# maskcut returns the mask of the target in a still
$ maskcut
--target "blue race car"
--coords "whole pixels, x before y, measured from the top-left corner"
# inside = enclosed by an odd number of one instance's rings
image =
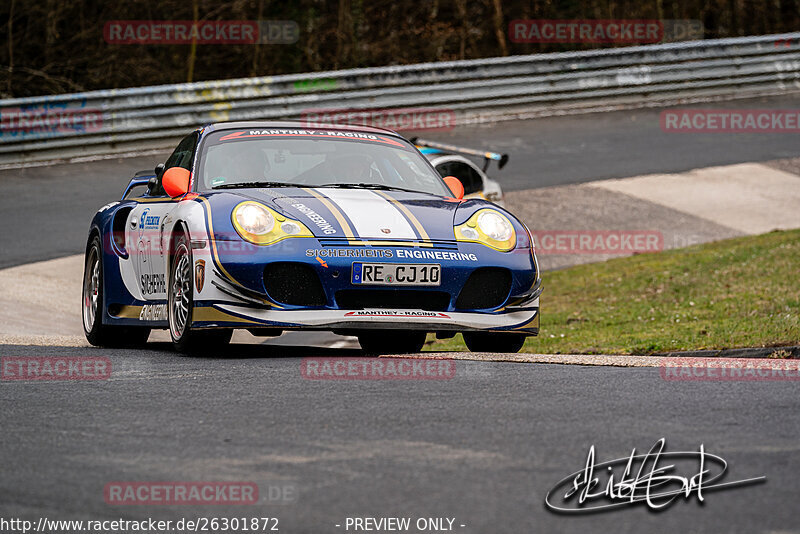
[[[174,346],[181,351],[218,348],[230,342],[233,329],[246,329],[255,335],[274,336],[286,330],[324,330],[357,337],[366,353],[404,353],[420,351],[429,332],[446,339],[461,331],[471,351],[517,352],[527,336],[538,334],[541,278],[530,234],[525,225],[501,207],[481,199],[463,200],[463,186],[453,177],[442,178],[413,145],[392,131],[366,127],[336,126],[309,129],[293,122],[241,122],[211,124],[186,136],[163,165],[133,176],[121,200],[100,208],[91,223],[87,245],[82,300],[83,322],[88,342],[102,346],[144,344],[151,329],[169,329]]]

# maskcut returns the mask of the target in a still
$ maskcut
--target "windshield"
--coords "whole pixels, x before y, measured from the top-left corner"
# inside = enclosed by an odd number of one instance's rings
[[[198,166],[197,188],[201,191],[240,187],[278,187],[283,185],[307,187],[357,187],[398,189],[447,196],[452,195],[439,175],[421,155],[407,142],[392,136],[335,130],[267,129],[263,130],[227,130],[210,133],[204,140]]]

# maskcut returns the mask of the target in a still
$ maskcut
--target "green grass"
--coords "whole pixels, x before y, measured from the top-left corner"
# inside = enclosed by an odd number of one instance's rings
[[[675,250],[639,255],[543,273],[544,291],[540,300],[542,312],[539,337],[530,337],[521,351],[541,353],[604,353],[649,354],[663,351],[793,345],[800,344],[800,229],[732,239]],[[426,346],[426,351],[466,350],[459,334],[451,340],[438,340]]]

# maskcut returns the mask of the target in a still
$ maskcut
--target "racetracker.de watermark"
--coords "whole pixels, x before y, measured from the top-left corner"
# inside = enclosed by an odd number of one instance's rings
[[[515,43],[551,43],[574,44],[648,44],[686,40],[703,39],[704,29],[702,22],[694,19],[646,20],[620,19],[587,20],[575,19],[528,19],[526,20],[514,20],[509,23],[509,39]]]
[[[669,133],[800,133],[800,109],[677,109],[662,111],[660,115],[660,124],[662,131]]]
[[[301,376],[306,379],[313,380],[446,380],[454,378],[456,373],[456,361],[446,359],[432,360],[395,358],[355,357],[309,357],[302,360],[300,368]]]
[[[543,230],[531,232],[534,241],[537,254],[629,254],[661,251],[664,247],[664,239],[661,232],[650,230]]]
[[[105,41],[109,44],[155,44],[168,45],[199,44],[221,44],[234,45],[257,44],[293,44],[299,40],[299,25],[294,21],[277,20],[259,21],[238,20],[228,21],[154,20],[113,20],[105,23],[103,31]]]
[[[329,125],[354,125],[384,128],[397,131],[420,130],[435,130],[448,131],[455,128],[457,121],[455,113],[452,109],[438,108],[349,109],[311,109],[302,110],[301,119],[305,128],[317,128]]]
[[[663,379],[669,381],[793,381],[800,380],[800,360],[754,359],[730,358],[687,358],[671,357],[662,359],[660,366],[660,374]]]
[[[29,106],[0,108],[0,138],[9,137],[45,137],[56,136],[71,133],[90,133],[99,131],[103,124],[103,115],[101,110],[81,107],[69,107],[61,105],[37,105]]]
[[[111,360],[106,357],[1,357],[0,362],[0,379],[7,381],[50,381],[73,380],[105,380],[110,378],[112,370]]]
[[[104,501],[110,505],[253,505],[259,502],[259,486],[252,482],[222,482],[212,481],[166,482],[158,482],[110,482],[104,486]]]

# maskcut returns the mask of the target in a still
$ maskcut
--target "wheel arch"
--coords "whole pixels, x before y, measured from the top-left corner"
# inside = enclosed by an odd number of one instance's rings
[[[190,243],[191,241],[191,235],[189,230],[189,226],[183,219],[179,219],[174,222],[166,239],[167,248],[167,252],[165,255],[166,260],[165,263],[166,269],[165,276],[169,279],[169,274],[172,268],[172,261],[174,250],[175,240],[178,235],[186,235]]]
[[[97,225],[92,225],[89,230],[86,245],[85,253],[87,253],[95,237],[100,237],[101,245],[102,248],[102,234],[100,229]]]

